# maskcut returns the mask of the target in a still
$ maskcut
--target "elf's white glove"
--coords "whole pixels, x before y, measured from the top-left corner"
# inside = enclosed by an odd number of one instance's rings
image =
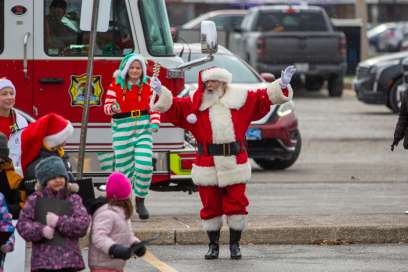
[[[119,104],[117,102],[113,102],[115,103],[112,103],[112,108],[111,108],[113,113],[121,113],[121,110]]]
[[[151,89],[157,94],[160,95],[162,91],[161,87],[162,87],[160,80],[156,77],[152,77],[150,84]]]
[[[289,84],[292,78],[296,71],[296,70],[295,66],[292,65],[287,67],[281,72],[281,80],[280,85],[282,89],[286,88]]]

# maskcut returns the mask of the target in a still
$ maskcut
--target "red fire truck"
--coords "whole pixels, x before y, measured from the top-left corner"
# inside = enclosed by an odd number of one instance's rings
[[[72,121],[77,130],[65,149],[70,153],[74,168],[76,166],[83,104],[86,85],[86,72],[89,44],[89,32],[81,31],[79,27],[81,12],[81,0],[1,0],[0,5],[0,77],[5,76],[13,81],[17,88],[16,108],[35,118],[51,112],[57,113]],[[112,79],[112,74],[118,66],[122,56],[133,51],[140,53],[148,59],[148,74],[151,75],[153,64],[157,61],[161,66],[159,77],[162,83],[176,94],[184,88],[183,71],[179,68],[183,61],[174,54],[171,34],[164,0],[112,0],[108,32],[97,33],[91,95],[84,171],[84,175],[103,176],[103,155],[112,152],[110,120],[103,112],[102,106],[106,90]],[[154,137],[154,155],[155,167],[152,188],[177,190],[184,189],[190,178],[194,150],[185,142],[185,131],[163,122],[160,130]]]

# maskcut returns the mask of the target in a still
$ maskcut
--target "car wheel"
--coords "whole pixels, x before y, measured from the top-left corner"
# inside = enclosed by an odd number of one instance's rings
[[[329,96],[334,97],[341,97],[343,93],[344,83],[343,78],[343,74],[337,74],[329,77],[328,82],[328,88]]]
[[[305,83],[305,87],[307,91],[317,91],[321,89],[324,83],[324,80],[320,78],[307,78]]]
[[[394,113],[398,113],[400,109],[401,103],[401,99],[402,95],[405,90],[405,88],[402,80],[401,78],[397,80],[396,81],[392,86],[389,93],[389,102],[390,108]]]
[[[267,158],[259,159],[254,159],[256,163],[264,169],[267,170],[282,170],[288,168],[294,164],[298,158],[300,154],[302,144],[300,132],[296,132],[296,138],[297,142],[295,146],[295,150],[290,158],[286,160],[276,159],[265,159]]]

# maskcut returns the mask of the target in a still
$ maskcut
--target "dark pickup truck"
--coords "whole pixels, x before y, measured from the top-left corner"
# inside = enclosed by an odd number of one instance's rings
[[[322,8],[314,6],[278,6],[262,6],[251,8],[245,16],[239,29],[231,35],[230,50],[249,62],[259,72],[270,72],[279,78],[281,70],[290,65],[295,65],[297,69],[297,75],[294,79],[294,85],[303,84],[309,90],[319,90],[323,85],[324,81],[328,79],[329,96],[341,96],[343,91],[343,79],[346,69],[346,42],[344,33],[334,31],[330,19]]]

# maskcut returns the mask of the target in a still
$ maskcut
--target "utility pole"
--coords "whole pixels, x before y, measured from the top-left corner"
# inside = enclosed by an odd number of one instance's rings
[[[92,84],[93,72],[93,63],[95,48],[95,44],[97,32],[98,17],[99,7],[99,0],[94,0],[93,5],[92,15],[91,28],[89,42],[88,60],[87,71],[87,76],[85,97],[83,107],[83,112],[81,126],[80,141],[80,145],[78,162],[77,171],[78,175],[78,179],[82,179],[83,176],[86,140],[87,136],[87,129],[89,114],[89,106],[91,89],[93,88]]]
[[[355,5],[355,17],[360,19],[362,24],[361,26],[360,43],[360,61],[364,60],[368,58],[368,54],[369,46],[368,48],[367,27],[367,5],[365,0],[356,0]]]

